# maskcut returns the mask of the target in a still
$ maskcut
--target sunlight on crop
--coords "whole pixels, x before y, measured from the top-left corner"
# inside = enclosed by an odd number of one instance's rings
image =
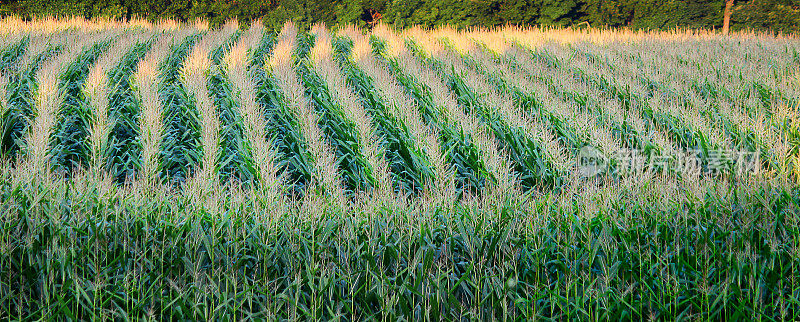
[[[539,320],[797,319],[800,264],[800,104],[799,43],[793,36],[684,30],[662,31],[513,27],[461,30],[452,28],[396,30],[381,23],[366,31],[352,26],[303,25],[288,21],[279,26],[231,21],[216,29],[206,21],[120,21],[2,18],[0,28],[0,319],[70,319],[311,320]]]

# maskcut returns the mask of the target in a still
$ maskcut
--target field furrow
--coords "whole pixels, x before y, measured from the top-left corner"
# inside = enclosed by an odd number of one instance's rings
[[[225,21],[220,15],[188,22],[0,17],[0,320],[151,320],[522,321],[800,320],[800,43],[797,35],[760,33],[751,31],[598,29],[593,26],[400,29],[379,22],[382,14],[348,1],[325,8],[374,18],[363,26],[314,24],[304,20]],[[308,4],[275,10],[331,13]],[[191,0],[191,12],[203,7]]]
[[[362,176],[353,178],[358,182],[356,187],[361,190],[369,192],[376,198],[387,200],[392,198],[394,188],[391,181],[391,175],[381,137],[377,136],[376,130],[373,126],[373,120],[348,84],[346,79],[334,58],[332,38],[324,26],[316,25],[312,30],[315,40],[315,44],[310,53],[310,61],[314,69],[314,73],[322,82],[321,87],[327,89],[328,107],[327,112],[340,115],[328,118],[333,122],[340,121],[348,124],[347,128],[330,128],[334,130],[350,131],[349,135],[338,134],[339,139],[349,139],[353,141],[340,142],[336,145],[355,145],[354,149],[348,152],[354,154],[352,159],[345,157],[342,162],[353,162],[361,164]]]
[[[305,91],[294,67],[301,63],[308,49],[302,49],[298,42],[298,32],[296,27],[292,22],[287,22],[280,34],[269,62],[275,80],[282,93],[285,110],[289,113],[296,124],[295,131],[299,131],[302,142],[308,154],[300,157],[308,158],[304,163],[311,168],[305,169],[309,176],[309,185],[305,190],[305,195],[314,196],[326,196],[331,204],[342,206],[345,201],[345,191],[334,151],[325,140],[323,130],[320,128],[317,113],[304,95]]]
[[[416,193],[425,189],[442,192],[446,187],[441,184],[452,180],[451,173],[443,162],[436,135],[424,124],[412,98],[407,95],[388,70],[386,65],[373,55],[369,39],[357,30],[350,28],[342,32],[347,38],[338,38],[337,58],[347,75],[347,80],[358,93],[362,102],[374,120],[378,134],[384,140],[395,186],[402,191],[409,193]],[[345,45],[349,53],[344,50]]]
[[[478,194],[488,185],[515,186],[511,180],[497,180],[508,178],[508,165],[502,160],[490,132],[482,126],[476,116],[466,114],[463,107],[459,105],[457,98],[449,89],[438,71],[424,65],[423,61],[415,56],[402,38],[388,30],[377,30],[376,34],[388,48],[383,50],[387,60],[394,70],[396,79],[411,93],[427,124],[435,129],[440,135],[440,142],[447,161],[455,170],[458,192],[465,194]]]
[[[159,172],[163,181],[169,181],[180,183],[191,177],[195,170],[194,166],[200,162],[204,155],[198,145],[201,137],[200,116],[194,106],[181,80],[180,74],[186,61],[195,45],[206,33],[186,37],[183,42],[170,47],[168,55],[159,67],[159,85],[158,92],[159,98],[163,105],[162,111],[164,128],[161,140]]]
[[[209,91],[209,83],[217,71],[212,69],[218,68],[218,62],[212,61],[212,53],[226,43],[238,31],[238,24],[235,25],[226,25],[222,30],[206,33],[194,46],[190,54],[185,58],[185,62],[181,65],[180,76],[189,105],[183,108],[197,113],[198,123],[199,140],[195,143],[192,153],[201,153],[199,159],[191,160],[189,164],[192,174],[192,183],[198,191],[215,190],[220,183],[219,168],[221,135],[220,116]]]

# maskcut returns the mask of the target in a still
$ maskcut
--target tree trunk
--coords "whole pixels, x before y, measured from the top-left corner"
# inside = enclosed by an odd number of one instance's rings
[[[730,23],[731,13],[734,2],[734,0],[726,0],[726,3],[724,11],[724,16],[723,27],[722,31],[723,35],[728,35],[730,27]]]

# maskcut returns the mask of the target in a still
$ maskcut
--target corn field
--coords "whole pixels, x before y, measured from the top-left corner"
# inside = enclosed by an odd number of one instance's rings
[[[626,30],[535,28],[395,30],[383,24],[366,31],[351,27],[298,29],[291,21],[275,32],[256,22],[247,26],[232,22],[213,30],[204,22],[125,22],[45,19],[32,21],[0,19],[0,320],[388,320],[799,320],[800,312],[800,41],[794,36],[684,30],[640,32]]]

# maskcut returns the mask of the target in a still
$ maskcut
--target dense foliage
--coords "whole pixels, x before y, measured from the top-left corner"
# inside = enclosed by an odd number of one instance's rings
[[[711,31],[636,32],[629,30],[503,27],[495,30],[407,29],[342,27],[332,33],[320,23],[303,32],[288,20],[278,34],[257,23],[210,29],[198,24],[3,19],[0,30],[0,320],[448,320],[651,320],[800,320],[800,43],[797,38],[756,33],[721,34]],[[584,158],[602,156],[609,166],[592,177]]]
[[[0,237],[0,317],[23,320],[54,318],[90,319],[291,320],[537,320],[551,318],[562,320],[756,320],[797,320],[800,303],[798,299],[798,195],[786,191],[764,190],[745,193],[727,190],[728,198],[706,195],[706,199],[666,208],[646,204],[613,206],[594,217],[559,207],[546,197],[527,205],[504,204],[484,210],[469,205],[427,209],[384,207],[375,211],[329,212],[312,217],[298,209],[278,217],[254,201],[242,202],[240,194],[224,195],[221,213],[209,213],[192,205],[188,198],[172,195],[165,197],[141,190],[107,190],[90,183],[64,183],[51,187],[13,184],[6,174],[0,176]]]
[[[725,0],[658,1],[654,0],[479,0],[471,1],[449,0],[313,0],[309,1],[291,0],[225,0],[221,1],[203,0],[158,0],[150,1],[116,0],[13,0],[0,3],[0,14],[15,14],[27,17],[48,15],[119,18],[143,17],[154,20],[160,18],[187,20],[198,18],[208,19],[214,24],[220,24],[229,18],[244,21],[263,19],[268,26],[278,27],[288,18],[306,28],[315,22],[366,25],[373,20],[373,14],[380,14],[381,21],[401,27],[450,25],[459,27],[478,26],[495,26],[507,24],[568,26],[587,23],[593,26],[626,27],[646,29],[664,29],[678,27],[703,28],[722,28]],[[735,2],[732,17],[732,29],[768,29],[787,32],[797,32],[800,25],[800,0],[740,0]]]

